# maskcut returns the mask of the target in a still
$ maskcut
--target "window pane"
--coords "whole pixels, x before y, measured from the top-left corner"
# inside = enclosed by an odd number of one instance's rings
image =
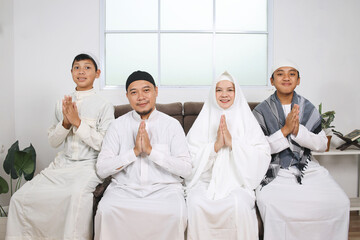
[[[161,29],[164,30],[211,30],[213,22],[213,0],[174,0],[162,0],[160,14],[161,12]]]
[[[263,34],[262,35],[256,34],[217,34],[215,41],[216,77],[226,70],[236,78],[241,85],[267,85],[267,35]]]
[[[212,34],[161,34],[161,85],[176,85],[180,86],[185,85],[210,85],[212,81]]]
[[[158,0],[106,0],[106,30],[158,30]]]
[[[228,30],[251,31],[267,31],[267,0],[218,0],[216,3],[216,30]]]
[[[133,33],[135,34],[107,34],[106,39],[106,85],[124,85],[128,76],[133,72],[137,70],[147,71],[153,76],[155,80],[158,79],[158,60],[157,56],[158,48],[158,41],[157,34]]]

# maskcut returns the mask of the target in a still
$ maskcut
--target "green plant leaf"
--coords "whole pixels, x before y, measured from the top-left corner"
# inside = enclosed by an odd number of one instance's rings
[[[15,153],[15,156],[14,167],[19,177],[23,175],[28,174],[28,175],[34,172],[34,162],[32,161],[31,154],[24,151],[19,151]]]
[[[8,153],[4,161],[3,166],[4,169],[7,174],[11,175],[12,180],[13,179],[17,179],[18,177],[18,176],[14,168],[15,152],[19,151],[19,148],[18,141],[17,141],[9,148]]]
[[[320,103],[318,108],[319,110],[320,115],[322,115],[322,103]]]
[[[7,193],[9,191],[9,187],[8,184],[5,179],[3,179],[0,175],[0,194],[5,193]]]
[[[30,157],[29,163],[26,164],[29,166],[25,166],[28,168],[27,171],[24,171],[24,179],[28,181],[32,179],[34,175],[36,167],[36,152],[31,143],[30,146],[24,149],[23,151],[27,153]]]
[[[19,149],[19,144],[17,140],[9,149],[6,157],[3,164],[4,171],[10,176],[10,187],[4,179],[0,177],[0,193],[9,192],[7,191],[11,190],[11,195],[13,194],[12,179],[18,179],[15,189],[15,192],[21,185],[21,181],[22,177],[20,176],[24,175],[25,180],[29,181],[33,178],[36,166],[36,153],[34,148],[30,143],[30,146],[21,151]]]
[[[321,125],[322,129],[334,128],[335,127],[330,125],[333,121],[335,117],[335,111],[328,111],[324,113],[321,113],[322,105],[321,103],[319,106],[319,112],[321,115]]]
[[[335,113],[335,111],[328,111],[324,113],[321,115],[324,117],[334,117]]]

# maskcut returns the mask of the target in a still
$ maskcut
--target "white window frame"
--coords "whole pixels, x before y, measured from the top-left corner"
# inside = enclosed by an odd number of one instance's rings
[[[158,0],[158,30],[154,31],[125,30],[114,30],[106,31],[106,15],[105,17],[106,9],[105,5],[106,0],[100,0],[100,59],[100,68],[102,72],[99,79],[100,81],[100,89],[123,89],[125,85],[115,85],[117,86],[109,85],[107,87],[105,76],[106,76],[105,59],[105,43],[106,45],[105,36],[108,33],[157,33],[159,39],[161,33],[210,33],[215,34],[215,20],[213,22],[213,29],[210,31],[196,31],[198,30],[181,31],[173,30],[175,31],[164,30],[160,30],[160,0]],[[273,64],[273,12],[274,0],[267,0],[267,31],[216,31],[216,33],[241,34],[267,34],[267,78],[266,85],[254,86],[256,85],[246,85],[241,87],[252,88],[270,88],[271,86],[269,73]],[[157,85],[161,88],[203,88],[208,86],[204,85],[198,86],[194,85],[190,86],[186,85],[162,86],[161,83],[161,77],[160,73],[161,69],[160,60],[160,41],[158,41],[158,52],[159,50],[158,59],[158,73],[159,79],[156,79]],[[213,79],[215,79],[215,61],[213,61]],[[214,7],[213,12],[213,18],[215,19],[215,13],[216,9]],[[214,51],[214,43],[213,45],[213,53]],[[215,0],[213,0],[215,6]]]

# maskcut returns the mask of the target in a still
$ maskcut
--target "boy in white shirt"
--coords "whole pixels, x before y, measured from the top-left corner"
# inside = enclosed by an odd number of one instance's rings
[[[312,155],[310,151],[326,151],[327,139],[321,128],[321,117],[318,111],[310,101],[297,94],[294,90],[300,83],[299,68],[289,61],[284,61],[274,65],[271,81],[272,85],[276,87],[276,92],[255,108],[253,112],[269,142],[271,150],[272,158],[269,168],[260,186],[257,190],[257,202],[264,224],[264,240],[288,240],[292,239],[333,240],[347,240],[349,221],[349,199],[343,191],[333,179],[325,168],[321,166]]]
[[[6,239],[62,239],[80,239],[87,240],[92,238],[92,213],[93,197],[92,193],[97,185],[101,182],[95,171],[95,165],[105,132],[114,118],[114,110],[112,105],[97,95],[93,87],[94,80],[100,76],[100,72],[94,59],[86,54],[78,54],[73,61],[71,72],[73,80],[76,84],[75,92],[57,103],[55,111],[55,120],[48,132],[48,136],[51,146],[57,147],[64,143],[64,150],[58,153],[55,159],[50,165],[17,191],[11,199],[8,217]]]

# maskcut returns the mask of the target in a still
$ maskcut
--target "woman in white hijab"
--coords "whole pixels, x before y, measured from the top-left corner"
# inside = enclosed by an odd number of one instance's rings
[[[229,73],[225,72],[213,83],[208,98],[187,136],[190,151],[193,163],[193,170],[191,178],[187,179],[188,230],[187,234],[188,240],[228,239],[240,239],[247,240],[258,239],[258,228],[255,207],[255,197],[254,190],[261,182],[268,168],[270,160],[270,149],[266,139],[257,121],[254,117],[238,84]]]

